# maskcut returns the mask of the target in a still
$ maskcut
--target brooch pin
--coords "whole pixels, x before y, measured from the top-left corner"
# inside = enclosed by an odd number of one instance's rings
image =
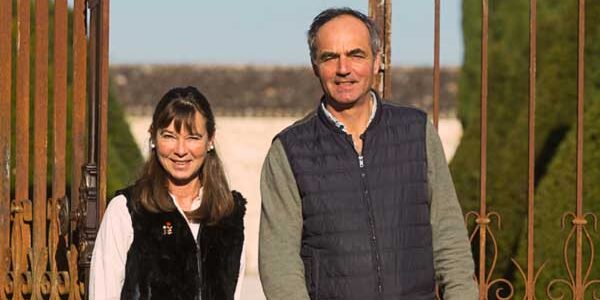
[[[172,235],[173,233],[173,227],[170,221],[166,221],[164,225],[162,227],[163,231],[163,235]]]

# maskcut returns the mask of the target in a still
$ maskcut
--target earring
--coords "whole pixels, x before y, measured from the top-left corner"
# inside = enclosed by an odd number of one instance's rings
[[[210,144],[207,152],[210,152],[214,150],[214,145],[212,144]]]
[[[154,142],[151,141],[150,143],[150,147],[151,149],[155,149],[156,146],[155,146]]]

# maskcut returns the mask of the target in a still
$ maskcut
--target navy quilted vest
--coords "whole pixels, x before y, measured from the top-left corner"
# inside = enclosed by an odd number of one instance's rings
[[[426,132],[426,115],[417,109],[398,107],[378,101],[378,108],[375,117],[363,135],[363,151],[361,160],[354,149],[351,137],[335,126],[319,108],[316,113],[293,125],[278,135],[287,154],[301,194],[304,224],[303,229],[301,255],[304,262],[307,286],[311,299],[408,299],[412,300],[433,299],[435,287],[427,178]]]

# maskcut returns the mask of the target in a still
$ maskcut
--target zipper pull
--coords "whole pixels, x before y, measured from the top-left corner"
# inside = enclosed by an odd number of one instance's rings
[[[360,155],[358,156],[359,166],[361,168],[365,167],[364,166],[364,162],[363,157],[364,156]]]

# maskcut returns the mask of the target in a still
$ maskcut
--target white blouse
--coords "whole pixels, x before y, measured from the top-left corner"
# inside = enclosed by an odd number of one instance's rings
[[[93,252],[90,271],[89,292],[89,300],[107,300],[120,299],[120,295],[124,281],[125,275],[125,268],[127,253],[133,241],[133,230],[131,218],[126,203],[127,199],[122,194],[113,198],[109,203],[107,207],[97,235]],[[234,299],[239,300],[241,293],[241,289],[245,268],[245,242],[242,251],[240,261],[240,269]],[[190,230],[196,240],[199,227],[198,223],[188,223]],[[192,202],[191,210],[197,209],[200,205],[201,201],[199,197]],[[174,202],[179,212],[184,215],[182,210],[176,200]]]

